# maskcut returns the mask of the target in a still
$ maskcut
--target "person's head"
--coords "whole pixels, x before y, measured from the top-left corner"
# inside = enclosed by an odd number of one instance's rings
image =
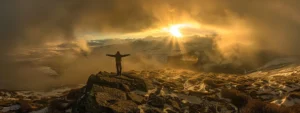
[[[120,54],[120,52],[118,50],[116,54]]]

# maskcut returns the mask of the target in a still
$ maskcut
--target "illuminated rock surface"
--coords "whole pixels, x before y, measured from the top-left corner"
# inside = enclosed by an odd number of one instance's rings
[[[122,76],[115,76],[113,73],[101,72],[95,75],[91,75],[86,85],[81,85],[70,87],[62,87],[47,92],[29,91],[17,91],[1,90],[0,95],[0,100],[1,112],[5,112],[21,110],[24,112],[27,110],[33,113],[46,113],[52,111],[59,112],[72,112],[77,113],[87,112],[91,113],[108,112],[142,112],[146,113],[161,112],[167,112],[171,113],[182,112],[191,112],[189,113],[205,112],[212,113],[223,112],[227,113],[240,111],[245,113],[252,112],[261,112],[262,109],[266,112],[284,113],[289,112],[298,112],[300,103],[300,66],[296,65],[289,65],[278,68],[270,69],[265,69],[244,75],[205,73],[196,72],[185,70],[178,70],[168,69],[145,71],[132,71],[124,73]]]

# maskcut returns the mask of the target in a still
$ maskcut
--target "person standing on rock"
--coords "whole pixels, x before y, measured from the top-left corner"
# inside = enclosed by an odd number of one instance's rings
[[[122,71],[122,64],[121,66],[122,57],[125,57],[130,55],[131,54],[127,54],[121,55],[119,51],[116,51],[118,52],[114,55],[108,54],[106,54],[106,56],[115,57],[116,64],[117,74],[117,75],[121,75]]]

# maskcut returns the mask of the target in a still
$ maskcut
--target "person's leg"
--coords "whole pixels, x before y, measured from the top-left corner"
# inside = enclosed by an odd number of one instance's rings
[[[120,71],[119,73],[121,76],[122,72],[122,66],[120,62],[120,67],[119,71]]]
[[[118,63],[116,63],[116,67],[117,75],[119,75],[119,67]]]
[[[119,68],[118,71],[118,75],[121,75],[121,65],[119,63],[118,68]]]

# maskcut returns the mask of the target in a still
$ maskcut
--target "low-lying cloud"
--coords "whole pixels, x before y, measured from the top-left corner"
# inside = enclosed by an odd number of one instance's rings
[[[39,76],[39,72],[27,68],[31,66],[45,66],[50,68],[43,68],[42,70],[48,69],[59,73],[64,73],[67,68],[77,62],[82,62],[77,58],[88,59],[93,50],[88,46],[86,41],[79,40],[82,34],[96,33],[103,34],[118,34],[142,32],[176,23],[180,23],[191,22],[200,24],[203,29],[208,29],[215,32],[218,36],[215,41],[216,46],[214,46],[226,60],[234,62],[238,61],[252,63],[251,65],[256,65],[270,57],[279,56],[299,56],[298,46],[300,43],[300,32],[297,31],[300,29],[300,10],[298,6],[299,1],[291,0],[282,1],[278,0],[270,1],[266,0],[258,1],[247,1],[233,0],[229,1],[217,0],[163,0],[103,0],[42,0],[6,0],[1,2],[0,17],[0,35],[1,39],[0,44],[0,82],[4,84],[15,79],[30,75]],[[23,61],[20,62],[19,54],[28,54],[32,54],[31,60]],[[85,66],[94,61],[89,60],[89,62],[81,64],[76,71],[77,74],[81,66]],[[101,55],[110,51],[104,51],[93,57],[102,59]],[[58,56],[52,57],[53,54],[64,54]],[[1,85],[5,88],[9,85]],[[115,48],[111,51],[116,50],[121,48]],[[44,51],[34,53],[34,51]],[[90,71],[94,71],[97,69],[91,69]]]

